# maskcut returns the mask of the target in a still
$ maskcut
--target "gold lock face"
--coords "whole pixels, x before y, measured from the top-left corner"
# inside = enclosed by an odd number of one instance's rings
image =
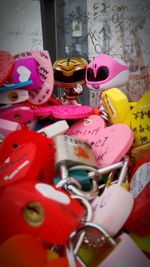
[[[30,225],[30,226],[37,227],[41,225],[44,221],[44,210],[40,203],[36,202],[31,202],[29,203],[24,207],[23,212],[23,217],[26,223]]]
[[[80,58],[61,58],[55,61],[53,65],[54,75],[54,80],[55,86],[58,86],[64,88],[72,88],[77,84],[83,85],[85,82],[85,73],[87,65],[87,61],[85,59],[78,57]]]

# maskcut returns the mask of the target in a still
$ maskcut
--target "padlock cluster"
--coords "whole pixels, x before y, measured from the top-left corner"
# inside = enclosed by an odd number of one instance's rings
[[[100,55],[88,64],[84,59],[79,58],[65,59],[58,60],[52,65],[48,51],[27,51],[14,56],[7,52],[0,50],[0,136],[1,140],[0,149],[0,210],[1,214],[0,225],[0,266],[6,267],[11,266],[26,267],[85,266],[89,267],[130,266],[149,267],[150,239],[150,207],[149,203],[150,189],[150,121],[150,89],[145,93],[137,103],[129,102],[127,97],[118,87],[127,82],[129,75],[128,66],[121,60],[115,60],[107,55]],[[86,84],[89,90],[99,90],[99,107],[95,108],[76,102],[70,102],[80,95],[83,84]],[[54,93],[54,84],[67,89],[74,89],[72,98],[67,97],[67,101],[62,102]]]

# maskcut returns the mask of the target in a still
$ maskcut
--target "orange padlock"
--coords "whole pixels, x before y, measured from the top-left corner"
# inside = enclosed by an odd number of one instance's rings
[[[5,267],[11,266],[12,267],[34,267],[32,266],[40,267],[44,267],[46,263],[46,251],[41,243],[36,238],[31,235],[27,234],[18,234],[20,235],[15,235],[5,241],[0,247],[0,266]]]

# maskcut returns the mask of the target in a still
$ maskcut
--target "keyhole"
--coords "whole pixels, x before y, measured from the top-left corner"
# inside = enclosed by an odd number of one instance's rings
[[[24,207],[23,212],[23,217],[26,223],[34,227],[40,226],[43,223],[44,219],[44,210],[42,206],[37,202],[32,202],[30,203],[29,203]]]
[[[15,92],[10,92],[8,96],[9,100],[13,102],[18,100],[18,94]]]
[[[20,116],[21,118],[20,114],[16,113],[14,116],[14,117],[17,121],[20,120]]]

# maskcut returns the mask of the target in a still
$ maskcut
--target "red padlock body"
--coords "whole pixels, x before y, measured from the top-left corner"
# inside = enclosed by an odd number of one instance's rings
[[[84,209],[77,200],[73,199],[61,189],[55,187],[44,183],[30,182],[25,183],[20,183],[10,186],[5,189],[1,195],[0,204],[0,214],[2,214],[0,222],[0,229],[2,229],[0,235],[0,242],[2,243],[13,235],[20,234],[24,233],[31,234],[39,238],[44,242],[48,242],[50,244],[64,244],[66,243],[71,232],[75,230],[79,226],[84,215]],[[37,203],[42,209],[42,213],[43,215],[39,225],[39,223],[33,226],[25,217],[25,207],[32,203]],[[30,212],[30,209],[27,211]]]
[[[133,170],[131,174],[131,182],[130,184],[131,192],[135,200],[134,201],[134,205],[131,214],[128,219],[125,225],[125,228],[129,231],[134,233],[140,236],[143,236],[150,235],[150,152],[146,152],[143,156],[141,160],[139,160],[137,164]]]
[[[5,187],[14,183],[23,182],[30,180],[31,181],[37,179],[37,178],[42,167],[42,161],[37,152],[37,147],[34,143],[30,142],[25,142],[27,143],[22,144],[15,148],[13,152],[4,160],[0,163],[0,189],[5,188]]]
[[[28,175],[31,179],[32,181],[32,177],[41,181],[49,183],[52,183],[52,180],[55,175],[54,163],[55,159],[55,146],[53,140],[43,135],[28,129],[21,129],[23,130],[18,130],[11,133],[5,138],[0,148],[0,164],[4,164],[5,159],[7,162],[7,158],[14,152],[16,148],[23,144],[27,142],[31,142],[36,146],[36,150],[34,162],[34,169],[33,166],[30,170],[30,175]],[[35,172],[36,167],[38,170],[40,166],[40,169],[38,177],[37,176]]]

